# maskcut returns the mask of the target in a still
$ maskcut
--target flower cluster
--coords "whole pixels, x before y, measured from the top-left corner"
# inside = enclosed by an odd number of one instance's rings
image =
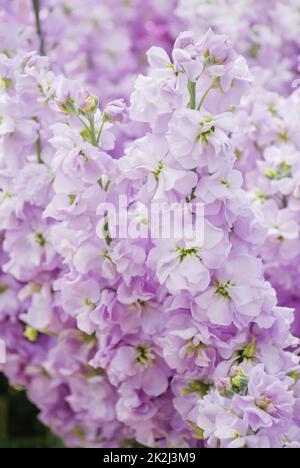
[[[0,112],[1,116],[0,189],[1,260],[0,281],[0,337],[5,341],[7,362],[4,369],[13,385],[26,388],[31,398],[41,410],[41,419],[47,424],[71,446],[97,446],[119,445],[131,434],[123,433],[122,424],[115,420],[114,391],[105,375],[89,366],[89,359],[96,353],[94,340],[79,331],[74,320],[61,306],[60,294],[55,290],[55,283],[65,271],[63,260],[55,246],[54,221],[42,215],[54,198],[53,180],[56,176],[51,166],[55,153],[52,126],[64,126],[64,115],[73,109],[73,102],[69,97],[72,89],[76,89],[83,117],[89,115],[90,110],[97,107],[98,101],[91,92],[80,93],[80,85],[52,73],[49,69],[48,60],[31,54],[9,58],[3,53],[0,57],[1,79]],[[109,121],[126,119],[126,108],[121,100],[108,105],[105,114],[106,125],[110,126]],[[76,161],[85,160],[85,155],[75,153],[67,158],[70,170],[76,170]],[[113,136],[103,128],[103,134],[98,143],[108,147],[112,146]],[[67,206],[72,206],[69,199]]]
[[[162,2],[155,0],[134,0],[127,2],[120,0],[58,0],[19,0],[12,2],[1,0],[0,5],[2,13],[1,24],[1,49],[30,51],[35,50],[47,55],[55,72],[63,72],[67,77],[79,79],[99,92],[102,98],[107,100],[122,97],[129,97],[137,73],[145,68],[146,64],[144,57],[145,51],[154,43],[170,49],[172,38],[176,34],[179,21],[172,12],[176,5],[176,0],[166,0]]]
[[[128,3],[121,0],[90,0],[83,2],[79,0],[47,0],[43,6],[47,11],[41,25],[44,35],[44,48],[54,64],[68,76],[83,78],[86,84],[91,85],[102,94],[105,89],[105,97],[111,98],[120,97],[129,97],[137,72],[144,69],[145,65],[144,54],[151,44],[158,43],[165,47],[170,47],[171,37],[170,23],[175,16],[171,14],[174,7],[174,0],[167,0],[163,2],[144,0],[134,0]]]
[[[52,198],[42,215],[45,221],[52,224],[50,229],[56,253],[61,257],[64,267],[54,284],[64,313],[76,322],[80,331],[95,338],[95,352],[86,363],[106,377],[113,388],[115,419],[126,427],[129,437],[146,446],[202,446],[204,440],[207,446],[256,445],[278,447],[298,443],[297,420],[293,409],[297,404],[298,357],[286,349],[297,344],[288,331],[293,318],[290,310],[277,308],[275,294],[270,285],[264,281],[261,260],[256,257],[257,241],[264,236],[242,188],[242,177],[236,169],[232,137],[236,127],[235,115],[231,110],[250,89],[251,78],[245,60],[234,52],[227,37],[209,32],[197,42],[191,33],[184,33],[176,40],[171,59],[163,49],[153,48],[147,53],[151,72],[138,78],[131,98],[130,119],[149,125],[149,133],[128,145],[124,156],[118,161],[109,156],[115,142],[110,129],[114,120],[124,121],[125,106],[117,101],[100,113],[97,98],[78,89],[78,85],[65,81],[56,90],[53,106],[62,120],[52,126],[53,136],[49,141],[55,151],[49,164],[54,177]],[[196,202],[204,206],[204,241],[182,239],[123,238],[113,235],[110,215],[105,207],[118,205],[119,195],[127,196],[129,214],[135,218],[137,230],[151,221],[141,216],[140,206],[149,206],[152,200],[168,203],[188,201],[192,212]],[[215,421],[222,418],[222,402],[235,419],[223,433]],[[267,383],[266,391],[252,382],[256,377]],[[207,428],[205,412],[210,407],[213,421]]]
[[[287,94],[291,93],[291,83],[299,65],[300,46],[299,35],[299,24],[300,16],[298,0],[277,0],[270,4],[270,0],[241,0],[237,2],[233,0],[179,0],[177,10],[178,16],[184,20],[185,24],[197,33],[204,31],[209,27],[220,33],[224,33],[230,35],[237,50],[246,57],[255,74],[257,82],[261,82],[267,89]]]
[[[0,22],[1,26],[0,37],[1,46],[0,47],[1,53],[5,53],[9,54],[22,51],[22,52],[35,50],[39,50],[39,38],[36,29],[34,13],[31,0],[18,0],[14,1],[0,0]]]
[[[41,419],[70,446],[83,447],[162,447],[267,448],[300,447],[299,417],[300,367],[297,352],[298,340],[290,333],[294,318],[292,309],[278,306],[273,284],[279,292],[297,291],[299,248],[298,191],[298,155],[299,95],[296,90],[288,99],[260,87],[252,89],[255,67],[249,70],[246,59],[235,50],[227,36],[209,31],[199,36],[187,31],[179,35],[172,50],[169,46],[172,33],[165,15],[174,2],[133,2],[134,9],[119,0],[98,3],[52,0],[34,3],[33,13],[27,0],[20,0],[10,7],[4,2],[3,14],[30,39],[0,54],[0,336],[6,342],[8,363],[3,368],[14,385],[24,387],[39,409]],[[187,209],[190,229],[178,236],[156,234],[162,220],[154,219],[153,206],[160,206],[163,212],[175,204]],[[166,48],[152,47],[148,52],[149,73],[137,77],[128,107],[122,96],[128,98],[135,73],[146,66],[138,61],[149,40],[163,43]],[[265,68],[268,77],[272,60],[278,60],[286,46],[294,46],[294,33],[277,48]],[[279,28],[279,8],[265,19],[262,43],[270,27]],[[202,216],[198,233],[190,235],[200,207]],[[269,85],[285,92],[285,77]],[[51,58],[28,52],[30,43]],[[101,100],[82,81],[96,85]],[[251,23],[260,8],[244,16]],[[118,89],[121,98],[108,102]],[[262,66],[262,56],[250,64]],[[138,27],[142,17],[148,18],[143,27]],[[128,123],[134,130],[128,137]],[[289,73],[296,64],[288,64]]]
[[[299,211],[298,207],[299,191],[299,170],[300,142],[298,134],[298,128],[300,120],[298,91],[294,92],[289,98],[284,98],[274,93],[258,88],[238,112],[238,117],[242,123],[235,137],[235,151],[240,169],[245,173],[245,185],[258,217],[264,225],[267,231],[267,238],[260,252],[265,264],[265,270],[274,287],[280,292],[285,291],[299,297],[299,288],[298,283],[300,250],[299,235]]]

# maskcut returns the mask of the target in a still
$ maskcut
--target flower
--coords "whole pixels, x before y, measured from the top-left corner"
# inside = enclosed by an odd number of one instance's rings
[[[291,417],[293,409],[294,401],[292,393],[281,383],[276,378],[264,374],[264,367],[261,365],[251,370],[248,386],[248,392],[247,396],[235,395],[233,402],[233,406],[243,412],[249,425],[254,432],[258,431],[261,427],[270,427],[274,424],[280,424]]]
[[[155,47],[148,52],[149,72],[138,77],[130,98],[135,74],[146,69],[139,59],[148,40],[169,45],[168,18],[163,16],[174,9],[173,0],[163,3],[135,0],[131,6],[115,0],[98,5],[92,0],[86,3],[48,0],[35,15],[28,14],[29,0],[22,1],[26,15],[14,5],[6,5],[0,18],[29,28],[27,41],[49,55],[49,59],[21,51],[18,39],[3,40],[9,50],[0,55],[0,104],[4,127],[0,139],[0,307],[0,335],[7,345],[6,373],[13,384],[22,385],[39,408],[42,420],[70,446],[111,448],[137,444],[160,447],[283,447],[299,445],[298,417],[299,371],[298,341],[291,333],[293,311],[278,306],[275,292],[263,272],[272,278],[272,242],[297,246],[298,224],[298,120],[285,104],[297,106],[297,94],[289,100],[260,92],[248,95],[251,77],[246,61],[235,50],[228,38],[211,30],[199,38],[189,31],[179,35],[172,50]],[[150,227],[160,228],[158,219],[152,227],[152,204],[163,205],[162,218],[172,205],[186,208],[188,232],[154,236]],[[127,217],[135,234],[147,232],[146,237],[117,232],[113,220],[124,197],[126,214],[121,213],[121,223]],[[256,34],[278,48],[268,26],[275,21],[269,18]],[[295,284],[298,272],[295,268],[290,273],[289,255],[282,249],[285,276]],[[255,180],[261,191],[252,206],[245,190]],[[265,246],[260,221],[269,228]],[[32,20],[39,19],[41,29],[34,33]],[[261,214],[274,206],[272,216]],[[126,103],[131,102],[128,116]]]
[[[216,116],[205,113],[199,113],[198,111],[186,109],[182,112],[175,113],[170,125],[170,132],[169,143],[171,152],[174,157],[184,169],[192,169],[196,167],[202,167],[213,157],[219,156],[229,145],[228,133],[232,130],[232,120],[229,114],[220,114]]]
[[[219,269],[215,276],[215,283],[208,288],[205,292],[197,297],[196,301],[200,311],[194,313],[195,318],[204,311],[209,321],[216,325],[228,325],[233,324],[241,329],[252,321],[261,320],[266,291],[266,285],[261,281],[262,275],[262,261],[245,254],[233,257],[230,257],[224,266]]]
[[[194,296],[199,291],[205,291],[210,283],[210,273],[209,269],[216,269],[222,264],[228,253],[229,248],[226,237],[222,231],[209,223],[204,221],[204,242],[202,245],[196,242],[185,242],[159,241],[149,254],[147,263],[149,267],[154,268],[160,284],[164,284],[171,293],[176,294],[182,291],[187,291]]]
[[[197,185],[197,174],[194,172],[187,172],[177,165],[169,153],[169,148],[166,139],[162,136],[148,134],[147,136],[136,141],[126,153],[125,157],[120,160],[120,170],[131,180],[138,181],[141,186],[141,195],[158,201],[167,198],[172,199],[172,194],[189,195],[190,187]],[[146,180],[146,184],[140,184],[144,177]]]

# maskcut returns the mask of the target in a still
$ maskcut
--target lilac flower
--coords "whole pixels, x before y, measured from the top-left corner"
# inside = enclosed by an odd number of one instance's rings
[[[136,180],[140,181],[147,177],[146,187],[144,184],[140,191],[146,191],[145,195],[158,200],[163,199],[175,191],[182,195],[189,195],[189,190],[192,185],[197,183],[197,175],[193,172],[185,172],[179,165],[177,166],[172,157],[170,157],[168,144],[164,137],[149,134],[145,137],[136,141],[127,152],[125,157],[120,160],[120,169],[131,180]],[[152,152],[149,155],[149,146]]]
[[[203,377],[208,374],[216,359],[216,349],[213,347],[210,334],[208,329],[199,330],[197,323],[193,322],[188,313],[182,311],[175,313],[172,311],[166,325],[166,329],[161,340],[157,341],[162,344],[164,358],[171,369],[176,369],[177,373],[182,373],[188,370],[193,371],[196,366],[199,378],[201,370],[203,368]]]
[[[204,242],[202,246],[192,242],[178,242],[162,241],[158,242],[156,247],[150,253],[148,259],[148,266],[156,269],[159,282],[166,285],[167,289],[174,294],[184,291],[187,291],[194,296],[198,290],[202,291],[206,290],[210,282],[210,276],[209,269],[216,269],[222,264],[228,253],[227,240],[222,231],[218,229],[209,223],[205,221],[204,230]]]
[[[170,132],[169,143],[172,154],[184,169],[192,169],[198,166],[204,165],[209,158],[213,156],[217,156],[228,147],[229,143],[228,132],[232,131],[232,120],[228,114],[220,114],[216,116],[206,113],[202,113],[192,110],[185,110],[182,112],[175,113],[170,125]]]
[[[238,327],[242,328],[247,324],[258,319],[262,313],[266,288],[265,284],[261,281],[262,273],[262,265],[261,261],[247,255],[240,255],[228,260],[224,267],[220,268],[216,275],[215,283],[196,299],[199,308],[199,312],[205,311],[209,320],[216,325],[229,325],[233,323]],[[198,312],[194,317],[197,318]]]
[[[212,56],[222,59],[226,58],[226,54],[230,55],[230,49],[225,37],[220,34],[226,34],[230,36],[236,49],[247,59],[255,75],[255,79],[268,89],[277,90],[283,93],[289,93],[291,83],[297,67],[297,55],[299,51],[299,40],[294,32],[299,14],[297,10],[297,2],[281,0],[277,2],[272,11],[268,10],[269,2],[265,0],[258,3],[254,1],[247,3],[243,2],[232,8],[232,0],[222,0],[216,5],[206,0],[201,1],[195,0],[179,0],[177,13],[188,25],[189,29],[198,33],[205,32],[208,27],[212,27],[214,31],[220,33],[219,39],[215,39],[210,32],[202,42],[212,51]],[[223,47],[216,51],[214,48],[216,44],[222,44],[223,38]],[[288,29],[285,24],[289,24]]]
[[[168,372],[164,363],[148,345],[141,342],[134,347],[125,345],[118,348],[112,360],[108,370],[109,379],[114,383],[121,382],[129,378],[133,387],[142,389],[148,396],[156,397],[165,392],[168,386]]]
[[[263,366],[258,366],[251,371],[248,387],[248,392],[247,396],[235,395],[233,402],[233,407],[238,409],[243,412],[250,427],[255,432],[262,427],[270,427],[274,424],[278,424],[292,416],[294,402],[292,392],[290,392],[275,378],[264,374]]]
[[[273,261],[279,251],[283,268],[282,283],[296,284],[299,271],[288,262],[298,260],[298,154],[300,147],[297,113],[297,94],[286,100],[263,90],[249,95],[251,76],[245,59],[237,53],[218,23],[219,35],[210,30],[199,38],[189,31],[179,35],[171,51],[170,36],[176,33],[177,23],[171,21],[175,2],[152,2],[136,0],[130,6],[118,0],[95,2],[45,0],[40,15],[42,31],[34,31],[34,15],[28,13],[29,3],[25,0],[24,16],[15,6],[5,5],[2,18],[26,29],[30,43],[46,52],[49,58],[22,52],[17,40],[8,41],[8,53],[0,55],[0,128],[0,305],[0,337],[7,343],[7,364],[4,370],[14,384],[25,385],[31,398],[40,408],[41,420],[73,447],[122,447],[131,440],[150,447],[282,447],[299,445],[299,360],[296,349],[298,342],[291,334],[292,310],[277,306],[276,294],[264,277],[264,268],[271,279],[279,264]],[[187,204],[192,214],[194,203],[203,205],[203,236],[172,238],[127,238],[116,233],[110,215],[118,208],[119,196],[127,198],[128,217],[138,228],[150,226],[152,202]],[[257,31],[245,28],[239,49],[256,37],[272,47],[265,71],[261,67],[266,51],[257,59],[260,69],[251,68],[258,87],[266,80],[282,46],[271,31],[283,29],[276,10],[275,18],[268,17]],[[137,73],[146,69],[141,57],[149,41],[167,48],[153,47],[148,51],[149,74],[139,76],[133,86]],[[247,8],[241,25],[256,24]],[[285,79],[280,74],[273,83],[283,90]],[[261,224],[268,228],[265,245],[261,245],[265,232]],[[293,66],[282,63],[283,74]],[[252,192],[248,199],[244,186]],[[129,112],[124,102],[131,102]]]
[[[94,329],[87,318],[90,312],[96,309],[100,298],[100,290],[97,281],[91,278],[87,280],[83,281],[81,277],[79,277],[74,281],[64,281],[61,288],[62,300],[62,305],[66,313],[77,318],[78,327],[86,333],[91,334]]]

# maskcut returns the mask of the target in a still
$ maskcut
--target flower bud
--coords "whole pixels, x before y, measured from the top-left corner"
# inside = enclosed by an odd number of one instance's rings
[[[233,393],[231,382],[229,378],[221,378],[216,381],[216,388],[218,392],[221,396],[229,398],[233,396],[234,392]]]
[[[108,121],[112,122],[127,123],[128,121],[128,108],[125,101],[122,99],[118,99],[120,100],[115,100],[107,104],[104,111],[105,116]]]
[[[234,374],[234,375],[231,380],[232,388],[235,393],[244,394],[247,388],[249,381],[248,377],[245,374],[242,368],[238,368]]]
[[[98,108],[99,104],[99,101],[96,95],[95,95],[90,91],[89,91],[82,101],[79,107],[80,111],[85,114],[94,114]]]

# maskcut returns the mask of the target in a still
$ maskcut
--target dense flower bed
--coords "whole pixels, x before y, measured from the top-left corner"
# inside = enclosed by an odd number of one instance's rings
[[[6,364],[2,367],[12,384],[26,388],[30,399],[39,407],[41,420],[70,447],[128,447],[138,444],[151,447],[275,448],[300,447],[298,325],[300,234],[298,174],[300,170],[298,63],[300,48],[298,29],[299,9],[296,0],[279,0],[270,12],[264,2],[186,0],[142,1],[0,0],[0,338],[6,342]],[[168,207],[175,203],[185,208],[193,221],[197,216],[197,206],[202,208],[201,236],[149,236],[153,205]],[[121,199],[131,231],[115,231],[113,213],[119,213]]]

